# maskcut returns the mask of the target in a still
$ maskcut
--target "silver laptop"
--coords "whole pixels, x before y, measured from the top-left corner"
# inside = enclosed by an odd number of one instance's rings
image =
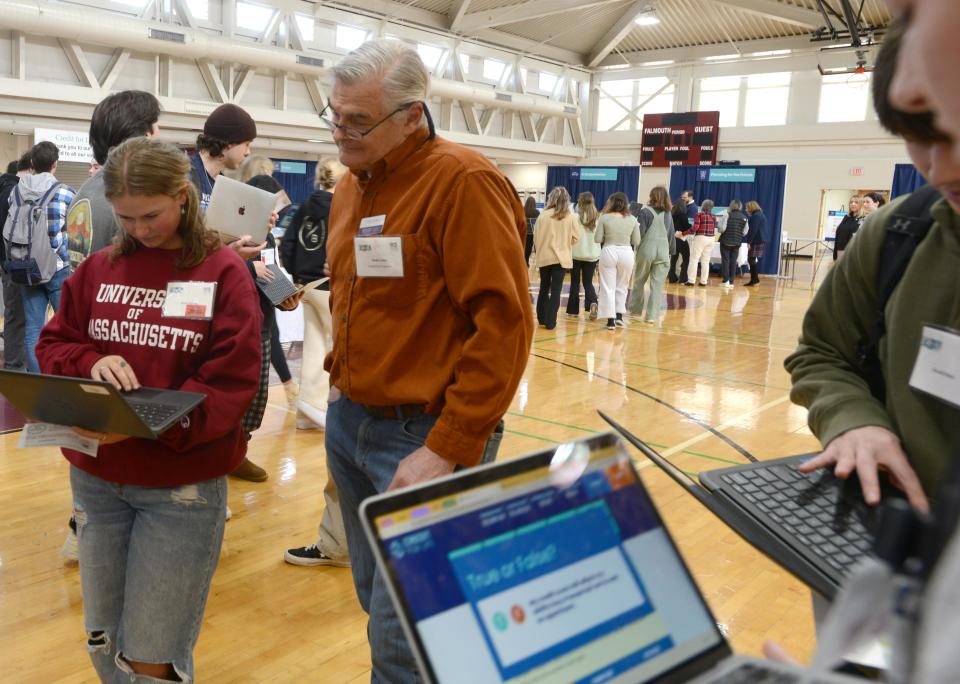
[[[209,228],[220,232],[225,242],[248,235],[258,244],[266,240],[271,215],[277,203],[277,195],[229,178],[221,174],[216,179],[205,217],[206,224]]]
[[[835,674],[813,676],[796,668],[733,655],[617,436],[605,433],[516,459],[471,469],[440,480],[367,499],[361,507],[361,519],[424,679],[438,684],[508,682],[794,682],[851,683],[863,680]]]

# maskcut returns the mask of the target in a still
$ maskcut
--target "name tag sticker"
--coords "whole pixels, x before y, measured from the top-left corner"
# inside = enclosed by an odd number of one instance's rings
[[[179,281],[168,283],[162,313],[164,317],[200,320],[210,320],[213,314],[216,283],[212,282]]]
[[[960,408],[960,332],[945,328],[927,325],[923,327],[921,343],[909,383],[912,388],[935,397],[953,406]]]
[[[358,234],[361,236],[372,236],[382,234],[386,219],[386,215],[377,215],[363,218],[360,223]]]
[[[357,275],[363,277],[404,277],[402,236],[362,237],[358,236],[354,238],[357,269]]]

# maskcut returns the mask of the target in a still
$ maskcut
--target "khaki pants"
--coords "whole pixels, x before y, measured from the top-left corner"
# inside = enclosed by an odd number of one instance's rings
[[[308,404],[310,408],[317,412],[325,412],[329,390],[329,375],[323,368],[324,360],[331,346],[332,330],[332,322],[329,301],[329,292],[315,289],[306,293],[302,301],[303,306],[304,324],[303,357],[302,356],[299,401]]]

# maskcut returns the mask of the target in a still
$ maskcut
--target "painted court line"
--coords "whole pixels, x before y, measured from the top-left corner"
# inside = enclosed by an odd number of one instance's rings
[[[756,415],[789,401],[789,395],[785,395],[780,398],[762,405],[753,410],[734,419],[714,427],[715,431],[720,432],[737,424],[744,418]],[[693,437],[663,451],[661,455],[666,458],[674,454],[685,451],[689,447],[717,435],[712,432],[705,432],[697,436]]]

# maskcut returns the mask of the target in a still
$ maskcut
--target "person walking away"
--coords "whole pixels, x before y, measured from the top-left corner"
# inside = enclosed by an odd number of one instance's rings
[[[728,207],[725,225],[720,237],[721,263],[721,269],[722,287],[733,288],[737,268],[737,261],[741,244],[743,243],[748,221],[747,215],[743,213],[741,201],[734,198]]]
[[[566,311],[568,315],[576,317],[579,315],[580,285],[582,281],[584,293],[584,310],[588,312],[589,320],[596,320],[598,313],[598,300],[593,281],[600,255],[601,246],[594,241],[594,233],[599,214],[596,208],[593,193],[583,192],[577,198],[577,217],[579,233],[579,239],[573,248],[573,266],[571,272],[571,282]]]
[[[626,298],[635,263],[635,249],[640,245],[640,236],[638,220],[629,213],[629,203],[626,195],[620,191],[610,196],[605,206],[605,212],[599,218],[594,238],[596,243],[602,246],[599,262],[599,276],[600,286],[598,312],[599,317],[607,319],[607,330],[625,327],[623,315],[626,311]]]
[[[755,286],[760,282],[758,271],[758,260],[764,256],[768,235],[767,220],[758,201],[752,200],[747,203],[746,209],[749,217],[748,222],[748,232],[745,238],[749,245],[748,256],[748,262],[751,276],[749,282],[744,286]]]
[[[683,200],[678,200],[672,207],[671,214],[674,227],[675,243],[675,251],[672,255],[668,273],[668,279],[671,284],[679,284],[683,285],[687,283],[687,275],[689,267],[690,254],[689,243],[682,232],[689,226],[687,208]],[[677,271],[678,262],[680,267],[679,275]]]
[[[697,267],[700,266],[700,286],[707,286],[709,281],[709,269],[713,243],[715,242],[716,228],[715,220],[712,214],[715,203],[708,199],[703,202],[692,224],[684,234],[692,237],[692,242],[690,247],[691,257],[687,276],[688,278],[687,286],[692,287],[697,283]]]
[[[524,252],[525,262],[529,265],[530,256],[533,250],[534,244],[534,228],[536,221],[541,212],[537,209],[535,196],[529,195],[525,201],[524,206],[524,214],[526,218],[527,228]]]
[[[13,282],[7,269],[2,263],[7,260],[5,246],[1,237],[0,246],[3,250],[2,260],[0,266],[2,270],[3,316],[3,330],[2,334],[4,346],[3,359],[5,370],[25,370],[27,363],[25,340],[25,322],[21,289],[19,284]],[[0,189],[0,232],[5,224],[13,190],[19,183],[21,177],[32,173],[32,162],[29,150],[16,161],[11,163],[4,177],[5,181]]]
[[[633,313],[639,315],[644,314],[644,285],[650,280],[650,291],[646,302],[644,323],[652,325],[659,321],[661,310],[662,291],[666,279],[671,253],[675,251],[675,234],[669,196],[664,186],[656,186],[651,191],[648,203],[641,209],[638,223],[641,240],[636,256],[636,264],[631,297],[627,308]]]
[[[578,216],[570,211],[570,198],[566,188],[558,186],[551,191],[544,210],[537,219],[534,230],[534,242],[536,254],[536,262],[540,275],[540,286],[536,309],[538,323],[548,330],[553,330],[556,326],[565,272],[572,268],[572,247],[579,241]]]

